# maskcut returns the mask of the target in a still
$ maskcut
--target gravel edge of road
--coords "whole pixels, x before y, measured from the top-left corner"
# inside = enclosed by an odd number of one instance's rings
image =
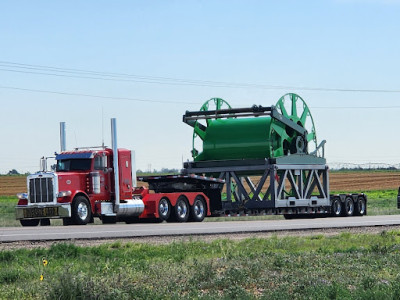
[[[384,231],[400,230],[400,225],[396,225],[394,226],[382,226],[360,227],[344,228],[322,229],[298,230],[275,231],[261,232],[232,233],[222,234],[181,235],[169,236],[134,237],[126,238],[104,239],[74,239],[59,241],[36,241],[0,242],[0,251],[22,249],[49,248],[55,244],[64,243],[73,244],[77,246],[84,247],[96,246],[118,242],[125,243],[142,243],[156,245],[161,245],[176,242],[184,242],[197,241],[210,242],[219,239],[228,239],[238,241],[250,238],[268,238],[274,236],[282,237],[289,236],[297,236],[301,237],[319,235],[333,236],[346,232],[353,234],[378,234]]]

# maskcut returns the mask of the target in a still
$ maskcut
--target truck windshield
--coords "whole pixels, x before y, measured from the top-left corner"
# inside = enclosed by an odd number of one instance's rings
[[[90,170],[91,166],[91,159],[67,159],[65,160],[58,160],[57,163],[56,171],[65,171],[84,170]]]

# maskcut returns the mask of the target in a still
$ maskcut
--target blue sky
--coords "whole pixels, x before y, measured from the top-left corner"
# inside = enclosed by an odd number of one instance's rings
[[[233,106],[272,105],[285,93],[294,92],[303,97],[311,109],[319,140],[327,139],[326,154],[329,162],[365,163],[370,162],[400,163],[397,116],[400,112],[400,93],[336,92],[303,90],[299,87],[354,89],[399,90],[400,50],[400,1],[378,0],[360,1],[113,1],[4,1],[0,2],[0,119],[2,125],[0,131],[0,173],[5,173],[14,168],[21,172],[38,170],[39,157],[59,151],[59,121],[67,122],[67,147],[100,145],[103,138],[106,144],[110,144],[109,118],[114,117],[118,119],[119,146],[136,150],[137,168],[180,168],[183,160],[190,159],[192,129],[181,121],[185,110],[197,110],[209,98],[222,97]],[[93,71],[190,80],[258,84],[265,88],[243,87],[217,87],[210,85],[189,85],[141,82],[124,77],[124,81],[103,80],[39,74],[34,70],[17,68],[9,62],[14,63]],[[115,99],[86,97],[82,94],[110,97]],[[38,92],[37,90],[67,93],[74,95]],[[288,88],[274,89],[267,86],[284,86]],[[133,101],[132,99],[157,101]]]

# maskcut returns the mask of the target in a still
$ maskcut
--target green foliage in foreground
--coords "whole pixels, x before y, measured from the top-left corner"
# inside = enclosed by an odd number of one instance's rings
[[[400,299],[400,230],[372,235],[354,235],[347,233],[329,237],[318,235],[307,237],[274,237],[266,239],[249,239],[241,241],[217,240],[209,243],[197,241],[185,242],[175,242],[165,245],[153,245],[116,242],[95,247],[78,247],[71,244],[55,244],[48,249],[0,251],[0,295],[5,299],[290,299]],[[49,262],[45,267],[42,262],[43,257]],[[44,274],[44,280],[40,281],[40,274]]]

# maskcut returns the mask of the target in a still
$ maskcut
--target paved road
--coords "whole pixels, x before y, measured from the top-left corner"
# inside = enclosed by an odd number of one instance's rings
[[[129,225],[125,224],[99,225],[74,226],[24,227],[6,227],[0,228],[0,242],[55,240],[84,239],[115,238],[132,237],[191,235],[212,234],[277,231],[290,230],[301,230],[352,227],[379,226],[400,225],[400,215],[394,216],[369,216],[359,217],[337,218],[306,219],[292,220],[240,221],[218,222],[188,223],[134,224]]]

